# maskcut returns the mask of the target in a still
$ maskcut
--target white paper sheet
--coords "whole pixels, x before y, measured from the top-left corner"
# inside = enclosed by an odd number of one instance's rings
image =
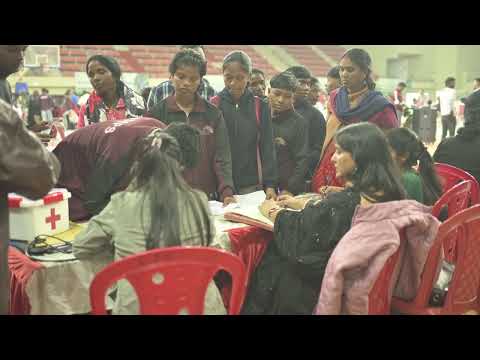
[[[222,216],[226,213],[224,212],[229,212],[233,210],[234,209],[238,208],[239,204],[235,203],[230,204],[225,207],[224,207],[222,202],[214,201],[209,201],[209,204],[210,210],[213,216]]]
[[[236,195],[234,196],[237,202],[241,207],[248,206],[259,206],[265,201],[266,197],[265,192],[263,191],[257,191],[252,193],[243,195]]]
[[[264,191],[258,191],[243,195],[235,195],[236,203],[231,204],[224,208],[224,213],[229,212],[238,214],[252,218],[273,226],[273,224],[267,217],[263,216],[259,210],[259,206],[266,200],[266,196]]]

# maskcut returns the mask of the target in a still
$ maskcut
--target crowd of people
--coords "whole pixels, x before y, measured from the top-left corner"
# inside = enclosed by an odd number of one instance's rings
[[[455,136],[455,120],[451,105],[456,81],[450,77],[439,100],[446,137],[432,157],[425,145],[412,130],[400,126],[405,103],[401,93],[407,85],[400,82],[391,100],[378,91],[372,76],[372,59],[364,49],[354,48],[345,52],[338,64],[327,73],[325,116],[316,106],[322,91],[318,81],[305,66],[293,66],[268,79],[262,70],[254,68],[250,57],[240,50],[225,54],[222,67],[225,88],[217,93],[204,77],[207,72],[206,48],[199,45],[182,45],[169,64],[169,80],[139,94],[121,80],[122,70],[114,58],[102,55],[90,56],[84,67],[94,89],[81,107],[70,91],[65,94],[65,110],[78,114],[77,129],[59,143],[50,154],[36,137],[52,122],[53,102],[47,91],[33,94],[28,103],[28,121],[23,122],[18,115],[6,77],[15,72],[20,65],[25,46],[3,45],[0,49],[0,122],[2,149],[12,149],[1,156],[0,237],[0,286],[5,286],[7,277],[6,252],[8,241],[8,218],[6,195],[11,190],[31,197],[43,196],[53,185],[70,190],[69,214],[72,221],[88,221],[88,226],[73,242],[74,255],[79,259],[86,259],[105,251],[110,252],[115,260],[153,248],[183,245],[211,246],[216,235],[207,200],[217,200],[226,205],[236,202],[235,196],[263,190],[267,198],[260,208],[262,214],[274,222],[274,237],[253,275],[242,312],[246,314],[311,314],[314,310],[328,261],[337,244],[349,230],[357,207],[387,204],[389,216],[396,217],[399,210],[393,202],[411,199],[408,209],[424,214],[423,205],[432,206],[441,195],[442,190],[433,161],[448,163],[468,171],[480,181],[480,165],[478,157],[465,156],[477,150],[480,140],[480,80],[475,80],[476,91],[465,100],[465,124]],[[135,297],[127,284],[120,284],[114,314],[138,313]],[[212,281],[205,300],[205,313],[225,314],[218,288]],[[0,313],[5,313],[8,300],[2,295]],[[422,95],[416,103],[427,101]]]

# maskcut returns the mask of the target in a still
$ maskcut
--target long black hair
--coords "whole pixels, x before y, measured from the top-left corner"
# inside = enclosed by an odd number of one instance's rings
[[[418,164],[418,171],[421,178],[424,198],[424,203],[427,205],[433,205],[442,194],[442,188],[440,180],[435,170],[434,162],[426,147],[414,132],[407,128],[398,128],[388,131],[387,138],[391,147],[398,156],[402,156],[406,158],[404,165],[403,163],[404,170],[411,169]]]
[[[401,200],[406,198],[406,194],[400,179],[400,172],[393,160],[389,151],[388,143],[385,134],[376,125],[369,123],[359,123],[350,125],[343,128],[338,131],[335,137],[336,143],[345,151],[350,153],[356,165],[356,169],[349,175],[347,180],[352,182],[354,190],[377,202],[384,202],[388,201]]]
[[[181,166],[185,164],[185,155],[176,139],[162,130],[158,129],[153,131],[137,145],[136,158],[132,171],[132,181],[128,189],[130,191],[140,191],[144,193],[144,201],[149,201],[151,216],[151,223],[148,232],[146,230],[146,246],[147,250],[160,247],[181,246],[180,217],[185,215],[180,213],[180,202],[194,213],[193,224],[188,224],[189,228],[199,230],[191,232],[200,235],[200,245],[209,246],[213,235],[211,231],[212,226],[207,208],[202,203],[201,193],[191,188],[185,181],[181,173]],[[192,128],[190,133],[199,137],[198,130]]]
[[[370,56],[365,50],[358,48],[353,48],[348,50],[343,54],[342,58],[347,57],[364,72],[366,73],[366,84],[369,90],[375,90],[376,85],[372,77],[372,69],[371,71],[372,61]]]

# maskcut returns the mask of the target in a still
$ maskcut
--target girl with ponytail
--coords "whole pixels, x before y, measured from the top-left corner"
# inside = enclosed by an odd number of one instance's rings
[[[134,145],[134,154],[130,186],[124,191],[112,195],[110,202],[100,214],[91,218],[86,229],[77,236],[73,243],[73,253],[79,259],[86,259],[107,251],[112,253],[115,260],[151,249],[174,246],[211,246],[215,235],[215,230],[208,206],[207,197],[203,192],[193,189],[183,180],[182,169],[195,167],[198,162],[200,150],[200,134],[198,130],[186,124],[173,124],[164,130],[156,129]],[[118,281],[118,290],[112,314],[138,314],[139,310],[135,291],[126,280]],[[204,314],[225,314],[226,311],[218,289],[212,281],[206,290]]]
[[[434,167],[434,161],[423,143],[413,131],[407,128],[398,128],[388,132],[387,137],[391,148],[392,156],[402,172],[402,181],[409,198],[430,206],[434,204],[442,194],[442,189],[440,181]],[[418,165],[418,172],[413,168]]]

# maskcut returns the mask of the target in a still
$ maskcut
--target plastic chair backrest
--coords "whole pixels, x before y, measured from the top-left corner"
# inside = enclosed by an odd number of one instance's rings
[[[408,314],[463,314],[469,310],[478,311],[480,302],[478,296],[480,284],[480,205],[476,205],[458,213],[440,225],[437,236],[431,248],[423,270],[421,282],[415,298],[409,302],[399,299],[393,298],[393,309]],[[455,269],[443,307],[430,307],[429,302],[438,274],[437,272],[441,258],[442,244],[452,235],[456,235],[458,256]]]
[[[473,183],[471,180],[463,181],[455,185],[444,193],[432,208],[432,215],[438,218],[443,207],[447,204],[448,212],[447,219],[452,217],[452,216],[465,209],[469,206],[471,198],[471,191]],[[443,247],[444,249],[445,258],[448,262],[453,263],[456,261],[456,237],[455,233],[451,233],[448,238],[444,239]]]
[[[443,192],[445,192],[462,180],[470,180],[474,183],[472,184],[471,197],[472,205],[480,203],[480,186],[476,178],[467,172],[454,166],[446,164],[440,163],[435,163],[435,169],[442,181]]]
[[[471,191],[473,183],[470,179],[466,181],[463,181],[455,185],[446,191],[437,201],[434,205],[432,211],[432,215],[438,218],[443,207],[447,205],[448,207],[448,219],[454,215],[464,209],[468,208],[471,198]]]
[[[440,226],[439,236],[442,240],[448,237],[450,234],[455,233],[456,241],[456,260],[454,273],[449,286],[448,291],[442,311],[442,314],[462,314],[470,310],[478,311],[480,307],[479,291],[480,287],[480,204],[460,212]]]
[[[96,275],[90,286],[90,297],[92,313],[97,315],[106,314],[105,297],[109,288],[120,279],[127,279],[137,294],[141,314],[173,315],[180,314],[198,315],[203,314],[206,291],[209,284],[220,269],[230,273],[232,280],[232,291],[229,306],[229,314],[234,315],[239,314],[246,292],[246,274],[244,265],[237,256],[218,249],[205,247],[170,247],[166,248],[156,249],[133,255],[112,263]]]
[[[400,245],[396,252],[389,257],[385,264],[369,294],[368,301],[368,315],[389,315],[393,288],[396,282],[396,275],[394,278],[394,274],[398,275],[399,266],[398,268],[399,260],[404,252],[405,241],[406,237],[405,228],[400,233]]]

